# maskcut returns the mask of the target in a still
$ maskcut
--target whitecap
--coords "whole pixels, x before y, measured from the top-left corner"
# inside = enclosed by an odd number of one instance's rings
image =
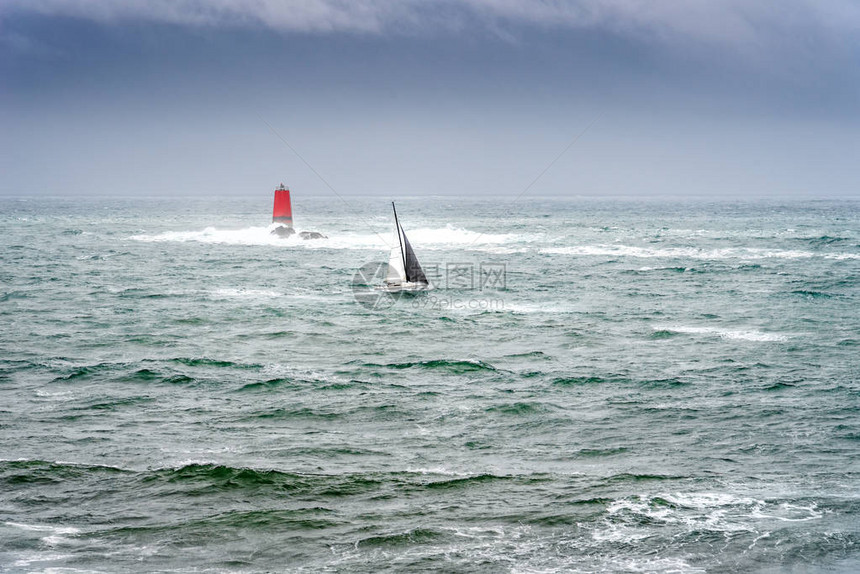
[[[749,517],[754,518],[760,518],[773,519],[784,522],[804,522],[821,518],[824,513],[818,509],[816,504],[812,504],[807,506],[793,504],[785,502],[765,513],[764,505],[755,508]]]
[[[473,473],[467,473],[450,470],[443,467],[436,467],[428,468],[424,467],[414,468],[405,468],[406,473],[426,475],[457,476],[455,477],[472,477],[477,475]]]
[[[705,509],[739,505],[752,505],[761,502],[754,499],[746,497],[737,497],[727,493],[717,492],[707,492],[703,493],[677,493],[663,496],[663,498],[668,501],[679,506],[698,509]]]
[[[788,335],[773,333],[768,333],[752,329],[750,330],[742,330],[720,329],[713,327],[685,326],[653,326],[654,331],[666,331],[684,334],[705,335],[713,335],[728,340],[738,340],[756,342],[783,342],[789,339]]]
[[[56,562],[71,558],[72,554],[46,554],[42,552],[36,553],[27,553],[19,556],[17,560],[11,565],[17,568],[27,568],[34,564]],[[86,571],[68,568],[56,569],[52,568],[48,568],[40,571],[47,574],[56,572],[58,574],[62,573],[66,574],[70,572],[86,572],[91,573],[97,571],[89,570]],[[34,570],[27,570],[32,572]]]
[[[284,239],[271,233],[278,224],[272,224],[268,226],[251,227],[240,229],[219,229],[211,226],[199,231],[173,231],[151,234],[140,234],[129,236],[130,240],[145,242],[177,242],[181,243],[190,242],[209,244],[239,245],[252,246],[306,246],[310,247],[327,241],[325,239],[313,240],[307,240],[300,238],[297,234]]]
[[[210,295],[216,298],[229,298],[252,299],[269,299],[283,296],[283,293],[271,290],[257,289],[233,288],[223,288],[210,292]]]
[[[321,231],[329,237],[323,239],[305,240],[296,235],[286,238],[281,238],[271,233],[277,224],[229,230],[210,227],[196,231],[173,231],[151,234],[138,234],[130,236],[130,240],[146,242],[196,242],[210,244],[302,247],[310,249],[324,248],[335,249],[389,249],[397,242],[392,230],[378,231],[370,229],[365,233]],[[524,250],[514,245],[541,240],[542,234],[484,233],[465,229],[449,224],[444,227],[408,229],[407,233],[413,245],[422,249],[442,249],[450,247],[471,248],[501,253],[511,253]]]
[[[407,231],[410,240],[417,245],[443,245],[458,246],[504,244],[535,241],[542,238],[542,234],[521,234],[507,233],[503,234],[493,233],[483,233],[460,228],[448,223],[445,228],[419,228]]]
[[[752,260],[775,259],[806,259],[819,257],[829,259],[858,259],[860,255],[851,253],[822,253],[810,251],[755,248],[733,248],[705,249],[694,247],[677,247],[655,248],[620,245],[597,244],[599,245],[587,245],[543,248],[538,251],[544,254],[584,256],[619,257],[652,258],[685,258],[703,260],[720,260],[731,259]]]
[[[76,535],[81,532],[78,528],[66,526],[57,526],[41,524],[29,524],[13,522],[5,522],[4,525],[27,531],[36,532],[45,534],[45,536],[40,536],[40,541],[49,546],[54,546],[70,542],[68,537]]]
[[[76,534],[80,532],[79,529],[72,527],[57,526],[40,524],[29,524],[6,521],[5,525],[29,531],[42,532],[49,532],[53,534]]]
[[[634,558],[636,559],[614,560],[617,566],[619,571],[637,573],[666,573],[689,574],[703,574],[708,571],[704,568],[692,565],[680,558]]]

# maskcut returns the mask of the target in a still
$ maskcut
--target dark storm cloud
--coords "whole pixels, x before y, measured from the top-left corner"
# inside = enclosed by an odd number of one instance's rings
[[[513,52],[499,42],[515,45],[517,54],[537,55],[554,53],[525,67],[545,67],[555,74],[552,60],[583,65],[637,67],[639,74],[685,75],[690,83],[722,90],[735,88],[736,78],[727,77],[727,73],[760,74],[764,84],[775,78],[784,83],[778,89],[805,92],[810,84],[818,84],[824,97],[839,99],[843,87],[852,94],[857,81],[856,53],[860,46],[860,4],[852,0],[624,0],[282,0],[4,0],[0,5],[0,55],[11,67],[31,57],[44,60],[66,56],[74,60],[74,49],[109,52],[93,57],[94,63],[135,56],[134,39],[156,46],[158,33],[137,34],[143,25],[162,26],[161,35],[171,41],[177,31],[166,32],[164,26],[178,26],[189,34],[226,33],[224,41],[208,41],[207,49],[217,56],[220,49],[247,51],[241,31],[285,33],[286,39],[271,41],[274,47],[308,43],[308,34],[316,38],[360,37],[389,49],[399,42],[407,53],[418,45],[409,38],[432,38],[439,41],[442,64],[458,68],[460,57],[446,63],[443,45],[451,43],[473,55],[482,51],[488,56],[511,57]],[[100,34],[74,22],[90,21],[108,29],[131,31],[124,45],[99,46]],[[186,42],[173,42],[174,57],[181,62],[184,51],[195,51],[195,37]],[[19,25],[40,18],[56,24]],[[434,60],[419,62],[432,73]],[[76,27],[80,38],[67,37]],[[341,61],[349,62],[351,54],[341,54]],[[359,56],[367,44],[358,47]],[[259,56],[270,61],[269,53]]]
[[[534,187],[535,193],[620,194],[856,194],[860,79],[857,63],[860,5],[847,0],[717,1],[687,0],[521,1],[503,0],[305,1],[243,0],[3,0],[0,11],[0,193],[49,188],[56,179],[77,193],[119,188],[146,193],[264,190],[283,178],[305,189],[325,187],[270,133],[261,116],[294,144],[339,189],[359,193],[518,193],[587,124],[599,116],[599,124]]]

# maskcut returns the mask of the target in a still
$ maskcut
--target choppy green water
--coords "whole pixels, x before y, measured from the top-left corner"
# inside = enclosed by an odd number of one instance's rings
[[[706,204],[528,200],[509,215],[505,203],[416,198],[398,203],[402,222],[424,266],[437,269],[437,291],[370,309],[354,300],[353,275],[364,262],[386,261],[392,226],[388,204],[382,199],[295,201],[297,228],[323,231],[328,241],[277,240],[268,234],[269,197],[250,200],[1,200],[0,209],[0,568],[10,571],[191,571],[738,572],[854,572],[860,569],[860,358],[860,204],[851,202]],[[480,288],[480,270],[502,268],[505,280]]]

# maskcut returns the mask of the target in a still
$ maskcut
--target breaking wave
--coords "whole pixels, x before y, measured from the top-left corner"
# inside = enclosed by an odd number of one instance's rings
[[[579,246],[553,247],[540,249],[540,253],[547,254],[593,256],[655,258],[683,258],[709,260],[734,259],[792,259],[821,258],[839,260],[860,259],[860,254],[850,253],[823,253],[810,251],[754,248],[735,248],[705,249],[693,247],[681,247],[651,248],[621,245],[583,245]]]
[[[443,227],[424,227],[407,230],[411,243],[422,251],[431,251],[452,248],[501,254],[519,253],[533,250],[546,255],[595,256],[599,257],[668,258],[703,260],[795,260],[802,259],[859,260],[860,254],[847,252],[826,252],[811,250],[747,247],[709,248],[691,246],[675,247],[650,247],[616,244],[602,244],[563,246],[543,246],[547,240],[545,233],[483,233],[449,224]],[[150,234],[130,235],[129,240],[145,242],[167,242],[321,249],[389,250],[397,240],[388,228],[371,229],[361,232],[320,229],[327,237],[323,239],[306,240],[296,235],[284,239],[270,233],[277,225],[268,225],[241,229],[221,229],[210,227],[195,231],[172,231]]]
[[[477,360],[450,360],[441,359],[437,360],[432,360],[413,362],[391,363],[383,365],[368,363],[363,366],[367,367],[397,369],[409,369],[413,368],[433,370],[455,374],[460,374],[478,371],[496,371],[495,367],[485,362]]]
[[[361,233],[332,231],[324,229],[319,230],[329,237],[325,239],[305,240],[295,235],[288,238],[281,238],[271,233],[276,225],[263,226],[232,230],[210,227],[197,231],[173,231],[151,234],[137,234],[128,238],[132,240],[146,242],[193,242],[209,244],[292,247],[340,249],[389,249],[396,242],[393,234],[389,229]],[[473,247],[477,249],[492,247],[509,247],[542,239],[542,234],[484,233],[465,229],[449,224],[444,227],[434,228],[427,227],[408,230],[408,235],[413,244],[424,249],[440,249],[448,247]]]
[[[768,333],[756,330],[740,330],[720,329],[712,327],[684,326],[661,326],[654,327],[655,335],[659,335],[659,338],[664,338],[672,333],[702,335],[710,335],[729,340],[738,340],[758,342],[783,342],[789,339],[787,335],[772,333]]]

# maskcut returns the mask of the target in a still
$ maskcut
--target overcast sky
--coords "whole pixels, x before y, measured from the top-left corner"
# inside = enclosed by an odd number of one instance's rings
[[[332,193],[290,146],[341,195],[517,195],[527,188],[534,196],[656,196],[730,198],[860,198],[860,3],[855,0],[365,0],[1,0],[0,5],[0,195],[253,195],[268,194],[281,180],[298,193],[323,196]]]

